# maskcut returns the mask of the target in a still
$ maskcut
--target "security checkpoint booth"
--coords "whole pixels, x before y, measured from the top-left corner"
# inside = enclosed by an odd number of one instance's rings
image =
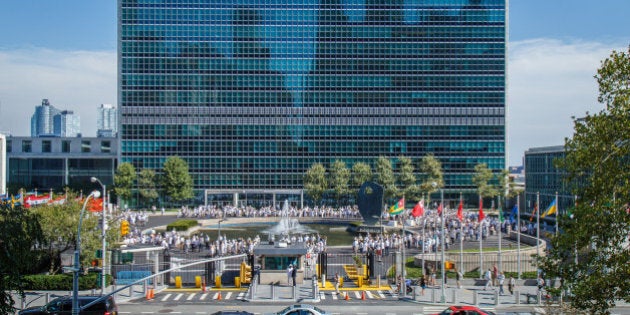
[[[296,284],[302,284],[305,276],[305,257],[309,251],[305,243],[300,242],[294,243],[268,241],[270,242],[261,243],[256,246],[253,251],[255,261],[260,265],[260,269],[258,273],[259,284],[287,284],[288,277],[287,270],[289,265],[293,265],[294,268],[297,268],[296,279]]]

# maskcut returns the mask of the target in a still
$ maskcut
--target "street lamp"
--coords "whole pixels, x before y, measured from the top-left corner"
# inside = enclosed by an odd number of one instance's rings
[[[441,292],[441,303],[445,303],[445,286],[446,282],[445,267],[445,231],[444,214],[446,210],[444,204],[444,198],[443,189],[444,188],[440,187],[440,194],[441,198],[440,205],[442,209],[440,216],[441,225],[440,229],[441,239],[441,267],[440,265],[442,279]],[[433,182],[432,185],[435,189],[438,186],[436,182]]]
[[[91,183],[98,183],[101,187],[103,192],[102,194],[103,198],[102,207],[102,254],[101,259],[102,257],[101,280],[101,295],[105,294],[106,282],[106,211],[106,205],[105,201],[106,193],[106,186],[99,179],[95,177],[91,177]]]
[[[83,215],[88,202],[91,196],[93,198],[97,198],[101,195],[99,191],[96,190],[91,193],[87,197],[84,202],[80,215],[79,219],[77,235],[77,241],[74,256],[73,280],[73,287],[72,310],[72,315],[79,315],[78,295],[79,277],[78,273],[80,269],[80,259],[81,237],[80,238]]]

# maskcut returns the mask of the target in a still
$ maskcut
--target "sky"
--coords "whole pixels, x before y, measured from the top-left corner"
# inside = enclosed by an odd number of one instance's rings
[[[524,152],[530,148],[565,144],[563,140],[573,134],[573,118],[601,111],[604,107],[597,102],[597,86],[594,76],[602,60],[608,57],[613,50],[627,50],[630,43],[630,20],[626,17],[630,9],[630,0],[509,0],[509,19],[507,115],[508,166],[521,165]],[[17,136],[30,136],[30,120],[35,108],[46,97],[54,107],[73,111],[81,117],[81,130],[84,136],[96,136],[96,109],[101,104],[117,104],[117,74],[116,55],[117,16],[115,0],[30,0],[10,1],[0,2],[0,110],[0,132]]]

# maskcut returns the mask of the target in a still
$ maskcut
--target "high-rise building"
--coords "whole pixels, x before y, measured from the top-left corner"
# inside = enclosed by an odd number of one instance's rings
[[[48,99],[43,99],[41,105],[35,107],[35,112],[32,116],[31,121],[31,137],[46,136],[54,136],[54,116],[59,114],[61,112],[50,104]]]
[[[119,0],[119,92],[121,160],[142,168],[160,170],[167,156],[179,156],[188,162],[197,192],[203,189],[301,189],[305,171],[316,161],[328,167],[336,160],[343,160],[350,168],[356,161],[374,164],[377,157],[409,157],[416,161],[432,152],[442,163],[447,194],[475,190],[471,180],[475,165],[485,163],[493,170],[505,169],[506,155],[505,119],[506,55],[506,0],[366,0],[362,1],[320,0],[271,1],[265,0],[183,0],[179,1]]]
[[[70,110],[63,110],[58,114],[54,116],[54,135],[60,137],[75,137],[80,136],[80,117]]]
[[[101,104],[98,109],[97,126],[97,137],[115,137],[117,132],[117,109],[113,105],[109,104]]]
[[[70,110],[60,110],[51,105],[48,99],[43,99],[41,105],[36,107],[31,119],[31,137],[75,137],[80,135],[80,117]]]

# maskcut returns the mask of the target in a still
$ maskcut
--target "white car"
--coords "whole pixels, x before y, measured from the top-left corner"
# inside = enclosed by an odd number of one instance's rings
[[[325,311],[319,308],[312,305],[306,304],[297,304],[287,307],[279,312],[268,314],[271,315],[331,315],[331,313]]]

